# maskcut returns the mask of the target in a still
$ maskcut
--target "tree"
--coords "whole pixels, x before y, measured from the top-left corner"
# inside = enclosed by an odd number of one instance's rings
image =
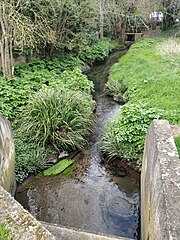
[[[166,28],[173,26],[175,24],[175,20],[178,19],[180,19],[180,1],[178,0],[162,0],[162,3],[164,15],[164,29],[168,29]]]
[[[13,52],[17,50],[22,51],[27,47],[30,49],[34,49],[43,44],[53,41],[52,37],[53,35],[45,18],[43,18],[35,12],[33,8],[29,4],[30,1],[17,0],[19,1],[11,0],[2,0],[0,4],[0,44],[1,62],[3,73],[5,78],[8,79],[12,78],[14,74],[14,65]],[[31,5],[33,2],[36,7],[38,1],[31,1]]]
[[[51,55],[53,54],[54,50],[59,48],[69,50],[80,51],[83,47],[91,42],[95,38],[95,34],[97,30],[98,16],[98,4],[96,0],[86,0],[82,1],[76,0],[33,0],[29,1],[21,0],[2,0],[0,3],[0,37],[1,59],[3,72],[5,79],[10,79],[14,74],[14,67],[13,52],[22,52],[26,49],[39,52],[46,51]]]
[[[50,2],[52,3],[51,8],[47,8],[47,12],[46,15],[49,16],[49,20],[51,27],[55,33],[56,40],[56,44],[51,45],[51,49],[50,53],[52,54],[55,48],[59,48],[69,50],[79,51],[92,41],[95,37],[95,32],[97,31],[98,13],[98,6],[96,0],[86,0],[82,1],[76,0],[56,0]],[[53,18],[51,17],[53,13]]]
[[[105,10],[105,16],[106,22],[112,34],[116,37],[118,37],[121,42],[124,42],[125,37],[125,33],[126,27],[133,15],[135,7],[134,1],[132,0],[108,0],[106,1]]]
[[[13,73],[13,65],[12,46],[12,24],[11,24],[9,16],[12,16],[12,12],[10,8],[7,16],[7,14],[5,2],[6,1],[2,0],[1,4],[0,5],[0,20],[1,32],[0,30],[1,36],[0,43],[1,59],[1,63],[4,74],[4,78],[5,76],[8,80],[10,78]]]

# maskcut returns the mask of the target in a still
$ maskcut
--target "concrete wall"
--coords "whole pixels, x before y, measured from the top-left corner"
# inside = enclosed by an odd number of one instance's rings
[[[149,129],[147,134],[142,167],[141,180],[141,224],[142,240],[176,240],[180,239],[180,162],[171,131],[168,121],[162,121],[154,120]]]
[[[15,165],[15,148],[13,139],[12,134],[11,127],[9,121],[0,116],[0,186],[1,186],[5,189],[12,194],[14,194],[15,190],[16,183],[15,180],[15,173],[14,169]]]
[[[51,234],[31,215],[25,210],[23,208],[10,194],[11,193],[13,195],[15,191],[15,187],[16,183],[15,178],[15,148],[11,128],[9,121],[0,116],[0,221],[4,223],[12,235],[14,239],[31,240],[42,239],[54,240],[56,238]]]
[[[167,121],[162,121],[154,120],[149,129],[147,134],[142,168],[141,181],[141,232],[142,240],[176,240],[180,239],[180,160],[174,142],[172,134],[172,129]],[[72,235],[76,240],[85,239],[119,239],[106,236],[100,236],[79,231],[60,227],[48,226],[44,224],[52,233],[52,234],[47,230],[30,214],[17,202],[14,199],[7,191],[11,192],[15,182],[14,167],[15,155],[14,144],[10,125],[8,121],[1,117],[0,118],[0,219],[7,227],[16,239],[31,240],[45,239],[50,240],[60,239],[67,240],[72,239]]]
[[[14,199],[7,191],[0,186],[0,219],[5,225],[14,238],[12,239],[31,240],[55,240],[55,237],[47,230],[43,227],[41,223],[40,223],[16,201]]]

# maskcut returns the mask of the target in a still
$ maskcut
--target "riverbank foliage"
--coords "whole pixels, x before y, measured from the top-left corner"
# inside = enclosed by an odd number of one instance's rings
[[[142,154],[144,147],[144,140],[147,129],[153,119],[159,118],[162,114],[158,109],[152,108],[147,108],[146,105],[138,104],[125,104],[121,109],[117,116],[106,125],[105,130],[101,137],[102,144],[101,151],[107,154],[108,158],[111,159],[118,157],[126,159],[126,161],[138,169],[141,165],[141,160]]]
[[[115,97],[123,97],[127,104],[124,105],[120,111],[118,116],[107,125],[102,136],[102,150],[107,153],[110,157],[120,156],[129,162],[136,160],[140,168],[146,132],[149,125],[153,118],[169,119],[170,124],[180,124],[180,85],[179,81],[180,71],[180,53],[176,50],[180,48],[180,41],[177,39],[173,39],[177,44],[171,44],[169,39],[158,38],[156,39],[145,39],[133,44],[127,54],[122,57],[117,63],[112,66],[107,85],[108,92]],[[114,131],[116,131],[116,137],[114,137]]]
[[[94,101],[93,101],[91,96],[85,93],[78,91],[73,91],[65,89],[57,88],[43,87],[42,89],[32,96],[29,100],[22,113],[18,122],[20,124],[19,135],[23,134],[27,134],[27,137],[30,142],[35,142],[39,145],[44,146],[49,146],[47,145],[55,146],[59,151],[81,149],[85,145],[87,136],[90,131],[90,128],[93,122],[93,111],[95,107]]]
[[[92,98],[93,88],[93,83],[87,79],[87,76],[79,69],[84,66],[84,62],[91,65],[95,61],[102,60],[107,57],[112,49],[111,40],[105,39],[103,40],[94,42],[91,46],[86,48],[79,53],[69,53],[62,52],[61,55],[51,59],[50,58],[36,59],[25,64],[20,64],[15,67],[15,77],[7,81],[0,77],[0,114],[6,117],[12,122],[15,136],[16,158],[16,178],[18,182],[22,182],[29,174],[35,173],[43,170],[46,165],[47,155],[49,148],[58,153],[65,150],[70,151],[76,149],[81,149],[87,142],[93,120],[93,112],[95,107],[95,103]]]

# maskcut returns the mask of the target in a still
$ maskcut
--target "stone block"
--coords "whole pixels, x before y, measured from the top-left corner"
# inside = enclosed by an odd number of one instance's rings
[[[147,133],[142,167],[141,180],[141,234],[142,240],[176,240],[180,239],[180,162],[171,131],[171,128],[167,120],[154,120],[151,125]]]
[[[4,118],[0,116],[0,186],[1,186],[13,195],[15,192],[16,181],[15,180],[15,148],[12,133],[11,127],[9,121]]]

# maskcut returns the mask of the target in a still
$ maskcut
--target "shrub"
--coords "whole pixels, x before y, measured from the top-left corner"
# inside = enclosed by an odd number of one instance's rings
[[[20,121],[21,125],[19,130],[20,134],[27,133],[31,142],[35,142],[41,145],[45,145],[49,144],[54,145],[61,150],[66,150],[78,148],[82,148],[86,142],[86,138],[90,131],[93,120],[93,112],[95,105],[93,100],[91,96],[87,95],[86,93],[70,91],[54,88],[45,87],[32,96],[22,114]]]
[[[127,161],[132,164],[136,165],[136,167],[140,168],[142,159],[142,152],[143,152],[145,136],[148,128],[152,120],[158,118],[163,114],[157,110],[153,108],[147,108],[146,106],[139,104],[127,104],[120,108],[120,111],[116,117],[112,120],[108,122],[105,128],[101,137],[101,144],[100,148],[102,152],[107,154],[109,158],[119,157]]]
[[[35,143],[27,143],[27,138],[17,138],[16,136],[15,141],[16,157],[15,168],[16,178],[17,182],[21,182],[26,178],[27,178],[29,174],[37,173],[38,172],[44,169],[45,163],[46,153],[46,149],[43,147],[39,146]]]
[[[93,90],[93,83],[87,79],[86,75],[82,74],[81,70],[77,67],[72,70],[68,70],[64,71],[61,75],[54,72],[50,72],[46,69],[39,71],[29,72],[25,71],[21,73],[21,78],[15,78],[8,81],[3,80],[3,78],[0,78],[0,114],[5,116],[11,120],[14,120],[18,114],[22,111],[22,107],[26,105],[28,100],[31,95],[39,90],[43,85],[56,86],[61,88],[65,88],[67,91],[72,90],[79,90],[90,94]]]
[[[84,49],[80,55],[80,58],[84,61],[89,63],[93,63],[96,60],[104,60],[109,54],[112,49],[111,41],[108,39],[104,39],[96,42],[90,46],[88,46]]]
[[[93,82],[89,81],[86,75],[82,74],[81,70],[77,67],[72,70],[65,70],[60,76],[60,77],[55,79],[55,78],[49,82],[49,86],[54,87],[61,87],[67,89],[67,90],[80,91],[90,94],[93,90]]]

